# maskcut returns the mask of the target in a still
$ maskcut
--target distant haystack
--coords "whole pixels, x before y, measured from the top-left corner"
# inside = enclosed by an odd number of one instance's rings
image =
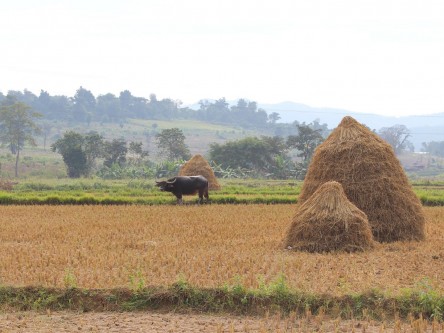
[[[371,248],[375,245],[366,214],[364,213],[348,200],[341,185],[337,182],[331,181],[320,186],[310,198],[303,203],[299,205],[286,237],[285,246],[293,249],[314,252],[346,251],[348,252],[361,251]]]
[[[188,161],[182,166],[179,172],[179,176],[190,176],[201,175],[208,179],[209,185],[209,190],[219,190],[221,187],[216,178],[214,172],[209,164],[201,154],[195,155]]]
[[[351,117],[344,117],[340,124],[316,150],[306,176],[299,199],[300,203],[306,202],[319,186],[328,181],[338,181],[342,186],[348,199],[367,215],[375,239],[382,242],[388,242],[402,240],[424,240],[424,226],[425,222],[421,204],[411,187],[399,161],[396,157],[391,146],[374,133]]]

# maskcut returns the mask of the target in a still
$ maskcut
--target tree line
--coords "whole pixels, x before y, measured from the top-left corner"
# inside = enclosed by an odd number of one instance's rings
[[[118,178],[122,175],[129,175],[127,171],[136,166],[145,170],[138,176],[146,177],[171,176],[176,175],[181,164],[191,157],[190,149],[185,142],[185,136],[179,128],[162,129],[155,137],[158,153],[164,159],[160,167],[148,159],[149,152],[143,150],[142,142],[126,142],[123,138],[107,141],[95,132],[91,132],[84,135],[70,131],[66,133],[51,146],[52,150],[60,153],[67,167],[69,177],[89,176],[95,168],[95,163],[98,158],[103,158],[103,165],[97,174],[110,178]],[[226,142],[222,144],[214,143],[210,144],[207,155],[217,175],[223,177],[289,179],[303,179],[311,159],[317,146],[325,140],[321,129],[317,129],[311,124],[296,124],[297,134],[285,138],[276,136],[246,137],[242,139]],[[405,127],[399,126],[381,129],[379,134],[388,138],[398,137],[394,147],[395,152],[403,147],[408,147],[408,134]],[[436,142],[430,142],[431,147],[437,147]],[[113,172],[119,176],[112,176]],[[137,176],[133,171],[132,176]]]
[[[127,143],[124,138],[108,141],[102,136],[94,132],[84,134],[68,131],[50,146],[52,150],[61,154],[69,177],[89,176],[93,171],[97,171],[96,161],[101,160],[103,164],[99,171],[106,175],[108,170],[123,169],[128,166],[134,166],[134,163],[128,163],[127,154],[133,157],[131,161],[138,160],[138,167],[145,158],[145,167],[153,164],[148,160],[149,152],[143,150],[142,142],[133,142]],[[279,171],[281,175],[288,174],[293,165],[287,153],[288,148],[283,137],[271,137],[263,136],[259,138],[253,137],[235,142],[229,142],[225,145],[210,145],[209,158],[215,162],[221,172],[226,174],[226,170],[237,170],[248,169],[258,175],[274,175]],[[0,127],[1,131],[0,140],[3,146],[7,147],[16,157],[15,176],[18,177],[18,167],[20,152],[26,144],[35,145],[34,136],[44,134],[45,148],[47,131],[44,123],[38,123],[41,118],[51,117],[49,113],[44,114],[35,111],[33,107],[26,104],[21,100],[26,100],[31,104],[35,103],[36,98],[29,92],[19,93],[10,92],[7,96],[1,95],[0,110]],[[208,102],[202,102],[200,110],[192,112],[205,115],[206,121],[212,120],[221,122],[232,114],[231,121],[243,118],[242,122],[246,127],[254,125],[250,119],[255,113],[260,114],[263,122],[268,122],[265,111],[258,110],[255,102],[238,101],[237,105],[230,108],[223,98],[213,104]],[[191,157],[190,150],[185,144],[185,137],[181,129],[173,128],[164,130],[156,134],[156,141],[159,154],[166,160],[175,164]],[[83,103],[73,101],[74,105],[83,105],[83,108],[76,106],[77,110],[87,110],[95,104],[93,96],[81,87],[76,93],[75,100],[83,100]],[[288,125],[287,134],[296,133],[310,126],[300,125],[296,122]],[[328,132],[327,126],[315,121],[311,125],[314,133]],[[45,100],[48,95],[42,91],[37,100]],[[234,154],[238,154],[238,159],[226,158]],[[61,114],[65,114],[64,109],[55,108]],[[167,167],[167,173],[173,169],[165,163]],[[288,135],[289,144],[294,135]],[[155,97],[151,96],[150,102],[155,101]],[[273,122],[278,118],[275,114]],[[313,150],[315,145],[310,146]]]
[[[60,154],[66,166],[68,177],[74,178],[89,176],[94,172],[108,178],[112,173],[124,174],[128,167],[137,167],[146,171],[140,174],[147,176],[167,176],[177,172],[177,166],[191,157],[190,149],[185,143],[185,136],[179,128],[162,129],[155,137],[159,155],[171,164],[166,163],[166,171],[162,169],[161,173],[154,171],[158,166],[148,159],[150,153],[144,150],[141,142],[127,142],[123,137],[109,141],[95,131],[84,134],[72,131],[68,131],[51,145],[51,150]],[[247,173],[256,177],[287,178],[301,176],[301,171],[307,164],[315,148],[323,139],[320,129],[313,128],[307,125],[297,125],[298,135],[291,135],[286,138],[275,136],[248,137],[239,140],[227,142],[223,144],[211,144],[208,153],[209,158],[218,169],[222,176],[229,174],[236,176]],[[18,177],[18,166],[20,153],[24,148],[26,144],[35,145],[34,136],[42,131],[35,121],[42,116],[22,102],[15,101],[10,103],[4,102],[0,103],[0,142],[16,155],[15,176]],[[291,150],[295,150],[303,162],[298,164],[292,160],[289,154]],[[102,165],[98,167],[97,160],[102,160]]]
[[[159,167],[149,159],[149,152],[143,150],[142,142],[126,142],[123,138],[107,141],[100,135],[95,132],[83,134],[72,131],[67,132],[51,146],[52,150],[61,154],[69,177],[76,178],[83,176],[89,176],[98,169],[98,175],[107,178],[117,178],[121,175],[126,174],[136,166],[146,171],[138,174],[142,177],[172,176],[176,174],[180,165],[191,157],[190,148],[186,145],[184,133],[179,128],[164,129],[155,135],[159,155],[164,156],[162,166],[166,166],[166,170]],[[259,178],[267,177],[276,179],[297,178],[303,178],[306,168],[315,148],[324,139],[318,130],[314,130],[303,124],[299,129],[299,135],[291,136],[286,139],[275,136],[248,137],[222,144],[211,143],[208,153],[208,158],[215,167],[220,176],[248,177]],[[291,150],[297,151],[297,156],[302,158],[301,162],[294,162],[289,154]],[[97,169],[97,162],[100,158],[103,165]]]
[[[215,101],[203,100],[199,101],[199,108],[195,110],[188,107],[183,107],[181,101],[168,98],[158,100],[155,94],[150,94],[148,98],[135,96],[128,90],[121,91],[119,96],[109,93],[95,97],[90,90],[80,87],[72,97],[62,95],[52,96],[47,91],[41,90],[38,96],[27,90],[21,91],[9,91],[6,96],[0,93],[0,103],[14,100],[24,103],[40,114],[48,120],[54,120],[83,123],[99,122],[106,123],[121,123],[130,118],[139,119],[161,120],[190,119],[222,124],[235,125],[245,128],[263,128],[273,124],[280,118],[276,112],[268,116],[266,111],[257,107],[257,102],[239,99],[236,105],[230,106],[224,97]]]

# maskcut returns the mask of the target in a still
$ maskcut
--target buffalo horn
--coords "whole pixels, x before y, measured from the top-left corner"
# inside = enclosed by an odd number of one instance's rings
[[[171,181],[166,182],[169,184],[174,184],[177,180],[177,178],[174,178],[174,180],[170,182]]]

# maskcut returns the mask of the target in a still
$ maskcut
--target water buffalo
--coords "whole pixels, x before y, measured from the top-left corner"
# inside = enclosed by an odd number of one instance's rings
[[[172,192],[176,196],[178,205],[183,203],[182,195],[193,195],[198,193],[199,197],[199,203],[203,203],[203,197],[205,196],[207,203],[209,198],[208,193],[208,181],[204,176],[198,175],[200,176],[179,176],[169,179],[165,181],[156,182],[156,186],[162,191]]]

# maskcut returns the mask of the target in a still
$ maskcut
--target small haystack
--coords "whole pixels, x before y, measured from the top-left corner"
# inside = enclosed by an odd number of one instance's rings
[[[347,251],[347,252],[362,251],[373,247],[375,243],[373,240],[372,234],[366,214],[360,210],[348,200],[340,183],[332,181],[320,186],[310,198],[299,206],[294,216],[292,224],[288,231],[284,247],[293,249],[314,252]]]
[[[374,133],[351,117],[343,117],[340,124],[316,150],[308,170],[299,199],[300,204],[307,201],[320,185],[328,181],[336,181],[341,183],[348,199],[367,215],[375,240],[383,242],[389,242],[403,240],[423,240],[425,221],[420,201],[414,193],[401,165],[391,146]]]
[[[217,180],[213,171],[209,164],[202,155],[196,154],[188,161],[182,166],[179,172],[179,176],[190,176],[201,175],[208,179],[209,185],[209,190],[219,190],[221,187]]]

